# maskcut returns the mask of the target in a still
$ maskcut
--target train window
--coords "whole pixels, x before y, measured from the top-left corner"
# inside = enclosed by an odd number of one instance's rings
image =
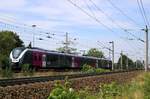
[[[15,59],[19,57],[19,56],[25,48],[21,47],[17,47],[19,48],[15,48],[12,52],[13,58],[15,58]]]
[[[47,61],[51,63],[52,66],[57,66],[58,64],[58,55],[49,54],[47,57]]]
[[[46,61],[46,55],[43,55],[42,60],[45,61]]]
[[[23,64],[28,64],[32,63],[32,59],[31,55],[32,55],[31,51],[27,51],[24,56],[23,61],[22,59]]]
[[[66,56],[66,62],[65,62],[67,67],[71,66],[72,64],[72,57],[70,56]]]
[[[62,67],[66,66],[66,57],[64,55],[60,55],[59,58],[59,63]]]

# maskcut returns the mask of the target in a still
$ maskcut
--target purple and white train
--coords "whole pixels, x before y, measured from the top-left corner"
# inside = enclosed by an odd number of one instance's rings
[[[57,69],[64,68],[70,68],[81,69],[84,64],[88,64],[94,67],[100,68],[111,69],[112,64],[111,60],[103,58],[99,58],[86,56],[80,56],[72,54],[61,53],[59,52],[46,50],[38,48],[32,48],[18,47],[14,49],[13,49],[10,54],[10,60],[12,68],[17,69],[21,68],[21,65],[26,64],[31,64],[29,65],[33,68],[39,69],[48,68],[53,68]]]

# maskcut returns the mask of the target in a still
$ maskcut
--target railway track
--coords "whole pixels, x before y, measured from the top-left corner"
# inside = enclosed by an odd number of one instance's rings
[[[0,86],[4,87],[7,86],[11,86],[25,84],[33,83],[38,82],[55,81],[53,80],[64,80],[67,76],[69,80],[70,79],[79,78],[92,76],[105,75],[109,75],[117,73],[132,72],[130,71],[114,71],[116,72],[112,72],[98,73],[83,73],[79,74],[65,75],[53,76],[49,76],[35,77],[21,78],[7,79],[0,79]]]

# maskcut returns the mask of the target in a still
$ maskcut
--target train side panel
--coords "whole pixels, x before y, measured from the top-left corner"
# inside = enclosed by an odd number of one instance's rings
[[[38,49],[39,50],[25,49],[27,50],[16,63],[15,62],[13,63],[18,64],[18,62],[20,67],[23,64],[30,64],[30,66],[32,66],[36,68],[59,68],[57,69],[62,68],[77,68],[75,69],[83,68],[81,67],[85,64],[90,65],[94,67],[109,69],[111,69],[112,65],[111,67],[112,64],[110,60],[105,60],[103,59],[90,57],[78,56],[75,55],[62,53],[50,52]]]
[[[71,68],[72,66],[72,58],[73,57],[64,55],[56,54],[47,54],[47,58],[46,62],[47,68]]]
[[[40,68],[44,67],[43,64],[43,57],[44,53],[40,52],[34,51],[32,53],[32,63],[33,67],[38,68]]]
[[[22,57],[19,62],[19,65],[20,69],[23,64],[27,64],[32,65],[32,51],[27,51]]]

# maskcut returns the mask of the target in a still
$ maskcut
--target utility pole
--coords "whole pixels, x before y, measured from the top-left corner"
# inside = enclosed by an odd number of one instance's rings
[[[136,60],[136,70],[137,68],[137,58]]]
[[[69,45],[74,44],[74,41],[78,39],[75,38],[72,40],[69,39],[69,34],[70,33],[66,32],[65,36],[65,40],[61,43],[65,46],[63,47],[64,49],[65,54],[66,53],[70,53],[71,51],[75,51],[77,49],[69,47]]]
[[[34,48],[35,44],[35,31],[33,31],[33,44],[32,42]],[[37,26],[36,25],[32,25],[33,29]]]
[[[146,51],[145,56],[145,73],[147,71],[148,67],[148,40],[149,42],[148,37],[148,28],[146,24],[146,28],[145,31],[146,35],[145,48]]]
[[[126,64],[126,68],[128,71],[128,54],[127,52],[127,57]]]
[[[111,49],[107,50],[110,52],[108,52],[109,54],[108,56],[110,60],[111,56],[110,53],[111,55]]]
[[[122,58],[123,54],[123,51],[121,51],[121,71],[123,68],[123,56]]]
[[[69,43],[68,34],[67,31],[65,37],[66,35],[66,37],[64,45],[65,43],[65,52],[68,53],[69,51],[69,46],[68,48]]]
[[[112,44],[112,70],[114,70],[114,41],[110,42],[108,42]]]
[[[110,57],[111,51],[111,49],[108,49],[108,58],[111,59]],[[108,59],[107,63],[108,69],[110,66],[109,61]]]

